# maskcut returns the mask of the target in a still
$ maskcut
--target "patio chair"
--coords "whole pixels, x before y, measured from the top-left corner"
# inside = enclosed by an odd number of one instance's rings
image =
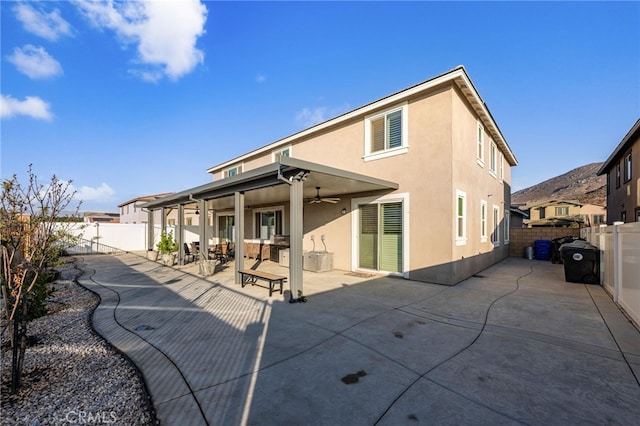
[[[187,263],[188,263],[188,259],[191,259],[192,263],[195,259],[195,254],[190,251],[188,246],[187,243],[185,243],[183,244],[184,248],[184,262]]]
[[[190,245],[190,251],[197,259],[199,256],[199,248],[197,243],[195,242],[191,242]]]
[[[235,243],[233,242],[228,242],[227,247],[227,256],[229,260],[233,260],[235,257]]]
[[[213,254],[214,259],[218,260],[221,263],[225,263],[228,261],[227,252],[227,245],[225,244],[217,244],[215,247]]]

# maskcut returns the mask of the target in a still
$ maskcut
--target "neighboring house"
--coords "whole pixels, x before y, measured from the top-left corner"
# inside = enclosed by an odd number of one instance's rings
[[[616,221],[627,222],[640,221],[640,118],[632,127],[596,174],[601,175],[606,174],[607,178],[607,223],[611,224]],[[634,170],[633,164],[637,165]]]
[[[529,211],[529,218],[524,220],[523,223],[526,227],[588,227],[604,223],[606,214],[606,207],[580,203],[579,201],[563,200],[550,200],[543,202],[529,205],[525,208]]]
[[[148,219],[147,211],[141,207],[143,205],[148,202],[171,195],[173,193],[162,193],[160,194],[150,195],[137,197],[118,205],[120,216],[120,223],[126,224],[147,223]],[[160,224],[161,218],[161,212],[157,211],[154,218],[156,223]],[[173,220],[175,225],[175,213],[168,215],[168,222]]]
[[[148,203],[148,209],[177,208],[179,212],[197,206],[214,216],[214,236],[200,228],[200,246],[230,239],[267,244],[283,233],[290,238],[290,289],[301,289],[302,270],[299,264],[304,250],[327,250],[333,253],[333,268],[357,272],[390,274],[416,280],[453,285],[508,256],[511,182],[511,168],[518,162],[463,66],[448,72],[210,168],[213,182]],[[243,245],[236,244],[236,270],[242,267]]]
[[[120,223],[120,218],[118,213],[91,212],[85,212],[83,215],[84,222],[89,223]]]

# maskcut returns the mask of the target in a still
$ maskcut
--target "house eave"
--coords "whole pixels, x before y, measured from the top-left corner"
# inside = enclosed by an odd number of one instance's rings
[[[629,144],[634,143],[632,142],[640,136],[640,120],[639,118],[610,155],[597,172],[596,175],[602,175],[606,173],[612,167],[614,162],[619,161],[619,157],[627,150]]]

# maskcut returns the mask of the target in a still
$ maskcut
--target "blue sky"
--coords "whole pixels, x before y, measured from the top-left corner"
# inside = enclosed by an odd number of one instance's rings
[[[117,211],[118,204],[140,195],[182,190],[211,181],[205,169],[463,64],[520,162],[511,172],[514,192],[585,164],[604,161],[640,116],[640,2],[205,2],[176,0],[163,2],[1,1],[1,177],[24,176],[30,162],[42,180],[52,176],[71,181],[83,201],[82,210]]]

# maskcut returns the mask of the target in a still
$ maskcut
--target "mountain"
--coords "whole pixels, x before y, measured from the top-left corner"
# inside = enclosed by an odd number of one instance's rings
[[[606,206],[606,175],[599,176],[595,175],[603,163],[592,163],[574,169],[564,174],[547,180],[543,182],[513,193],[511,198],[512,204],[543,202],[549,200],[577,200],[582,203]]]

